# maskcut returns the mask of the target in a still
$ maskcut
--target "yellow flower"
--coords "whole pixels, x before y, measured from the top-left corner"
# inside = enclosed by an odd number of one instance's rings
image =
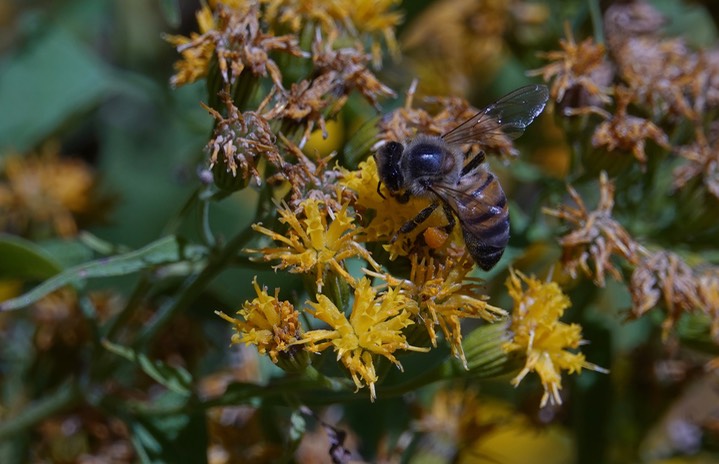
[[[508,291],[515,303],[510,328],[514,339],[505,346],[506,351],[523,351],[526,355],[526,365],[512,381],[516,387],[530,371],[534,371],[540,376],[545,392],[541,401],[542,407],[548,403],[562,404],[559,392],[561,388],[561,371],[566,370],[570,374],[575,372],[580,373],[582,368],[590,369],[605,373],[609,371],[586,361],[583,354],[567,351],[578,348],[582,343],[581,328],[578,324],[566,324],[558,320],[570,305],[570,301],[555,282],[544,283],[533,277],[527,277],[517,271],[512,271],[507,282]],[[524,290],[522,281],[528,286]]]
[[[507,316],[506,310],[487,304],[484,296],[478,293],[479,285],[475,279],[467,277],[474,264],[467,254],[457,258],[447,258],[445,262],[439,262],[431,258],[419,259],[416,255],[412,255],[410,279],[401,281],[390,276],[383,276],[391,285],[401,285],[403,290],[417,305],[417,315],[423,320],[433,346],[437,346],[435,326],[439,326],[450,346],[453,355],[462,361],[464,368],[468,368],[462,345],[461,318],[480,318],[493,322]]]
[[[278,300],[279,288],[272,297],[267,292],[267,288],[260,288],[255,277],[252,284],[258,297],[244,303],[242,309],[237,312],[243,319],[237,319],[220,312],[215,313],[232,324],[236,332],[232,337],[232,343],[236,344],[255,345],[261,354],[269,354],[273,362],[277,364],[279,353],[292,353],[293,343],[300,338],[302,332],[298,313],[290,302]]]
[[[0,229],[26,235],[37,226],[51,229],[63,238],[77,234],[77,226],[74,215],[89,213],[94,207],[92,192],[95,184],[94,174],[88,165],[78,159],[60,157],[57,152],[57,146],[50,144],[39,154],[31,154],[24,157],[16,155],[8,156],[4,159],[3,174],[4,179],[0,179]]]
[[[366,385],[370,388],[371,400],[376,399],[375,384],[378,380],[374,365],[373,356],[377,355],[385,357],[401,370],[402,366],[393,354],[396,350],[428,351],[428,349],[413,346],[408,343],[402,330],[413,323],[412,316],[414,302],[408,298],[396,287],[391,287],[384,293],[378,296],[376,290],[371,287],[369,279],[362,278],[355,289],[354,300],[349,319],[330,299],[323,295],[318,295],[318,301],[310,303],[313,309],[308,311],[313,316],[329,325],[332,329],[319,329],[306,332],[298,343],[307,344],[307,351],[319,352],[332,346],[337,353],[337,358],[349,371],[358,390]]]
[[[376,65],[380,64],[381,54],[379,39],[383,39],[392,53],[396,53],[398,49],[394,28],[402,21],[402,14],[393,8],[400,2],[396,0],[335,0],[331,1],[323,0],[260,0],[266,7],[264,18],[267,22],[276,26],[289,27],[294,33],[300,33],[306,25],[317,25],[332,41],[339,37],[347,35],[354,36],[365,36],[370,39],[372,54]]]
[[[418,214],[423,209],[429,205],[429,199],[423,198],[411,197],[407,203],[401,204],[385,192],[386,198],[382,198],[377,191],[379,179],[375,159],[371,158],[359,164],[358,169],[354,171],[343,170],[339,184],[357,193],[355,207],[359,212],[371,211],[372,218],[362,229],[363,240],[371,242],[376,241],[382,241],[389,242],[403,225]],[[390,259],[394,260],[397,256],[408,256],[419,235],[429,228],[434,227],[438,228],[447,225],[447,219],[442,208],[437,208],[421,225],[409,233],[400,235],[394,243],[383,245],[390,254]],[[460,227],[455,227],[450,237],[445,243],[445,248],[454,244],[463,244]]]
[[[357,232],[346,203],[339,212],[332,213],[324,202],[311,198],[300,203],[304,218],[300,220],[295,213],[286,204],[279,208],[280,222],[289,225],[289,232],[285,235],[279,234],[258,224],[252,225],[253,229],[284,245],[279,247],[250,250],[262,253],[265,260],[279,259],[280,263],[274,269],[288,269],[293,273],[307,273],[315,270],[318,293],[322,289],[325,271],[332,269],[349,283],[354,284],[355,280],[340,263],[345,259],[351,257],[362,257],[378,270],[379,266],[364,247],[355,241]],[[333,220],[328,224],[329,215]]]

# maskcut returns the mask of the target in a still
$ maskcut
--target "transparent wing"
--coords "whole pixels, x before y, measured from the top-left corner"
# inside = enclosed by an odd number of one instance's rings
[[[440,198],[443,202],[447,204],[454,213],[460,223],[464,223],[464,219],[457,210],[457,204],[470,205],[476,205],[486,203],[484,202],[478,202],[477,198],[448,184],[441,183],[437,183],[430,187],[431,191]]]
[[[442,136],[445,141],[450,144],[481,143],[483,136],[502,134],[512,139],[519,137],[538,115],[543,111],[549,96],[548,88],[543,85],[530,85],[517,89],[481,110],[475,115]]]

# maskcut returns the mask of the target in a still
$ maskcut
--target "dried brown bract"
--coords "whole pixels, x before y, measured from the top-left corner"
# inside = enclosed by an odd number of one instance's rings
[[[566,29],[566,39],[560,40],[561,50],[539,54],[552,63],[529,73],[533,75],[541,75],[546,82],[552,81],[550,92],[551,98],[563,107],[578,108],[589,106],[597,106],[611,101],[607,94],[613,78],[613,69],[611,64],[606,58],[606,52],[603,45],[595,43],[591,37],[579,43],[576,42],[571,30],[567,24]]]
[[[221,92],[220,99],[225,103],[227,116],[223,116],[220,112],[203,104],[203,106],[216,120],[214,133],[207,146],[210,153],[210,167],[221,166],[235,178],[239,172],[239,177],[246,180],[252,177],[257,183],[261,183],[261,177],[257,169],[257,163],[260,156],[264,156],[273,165],[281,168],[283,163],[276,145],[274,135],[266,119],[258,113],[251,111],[243,113],[234,105],[230,96],[225,92]]]
[[[696,178],[700,178],[703,184],[710,193],[719,200],[719,122],[714,122],[707,137],[701,130],[697,130],[695,140],[692,144],[678,148],[677,153],[687,161],[674,170],[674,187],[680,189],[685,187],[687,183]]]
[[[289,91],[279,94],[274,106],[262,116],[268,119],[283,119],[292,121],[299,127],[304,127],[303,140],[300,144],[302,146],[317,123],[324,134],[326,131],[326,118],[336,113],[344,104],[347,97],[337,95],[335,82],[333,74],[323,74],[311,80],[303,80],[298,83],[293,83]]]
[[[628,114],[627,107],[631,101],[634,94],[631,90],[619,86],[615,88],[616,100],[616,107],[615,114],[611,115],[605,112],[600,112],[606,119],[596,127],[592,139],[592,145],[597,148],[602,147],[609,151],[615,151],[619,150],[629,152],[642,164],[646,163],[647,159],[645,148],[647,140],[651,140],[668,151],[670,147],[668,138],[662,129],[649,120]]]
[[[589,276],[593,276],[595,283],[602,288],[605,284],[605,274],[609,273],[617,280],[622,281],[622,273],[611,260],[617,255],[631,263],[637,263],[643,251],[641,247],[612,215],[614,203],[614,186],[608,179],[606,173],[602,172],[600,179],[600,199],[596,210],[590,212],[575,189],[568,185],[568,191],[577,208],[563,205],[556,209],[545,209],[544,213],[567,221],[574,229],[559,240],[563,248],[563,263],[568,273],[575,278],[579,269]],[[593,269],[590,268],[589,260],[593,261]]]
[[[371,57],[359,48],[349,48],[333,49],[330,43],[323,43],[319,32],[312,48],[312,57],[315,68],[319,73],[332,75],[337,94],[348,95],[352,90],[356,90],[379,111],[378,98],[394,96],[394,92],[388,87],[381,83],[373,73],[367,68]]]
[[[667,312],[667,316],[663,324],[664,333],[665,337],[683,312],[691,311],[701,307],[702,303],[697,287],[693,270],[676,254],[666,251],[660,251],[642,259],[635,269],[631,277],[630,288],[633,303],[632,314],[638,318],[662,302]]]

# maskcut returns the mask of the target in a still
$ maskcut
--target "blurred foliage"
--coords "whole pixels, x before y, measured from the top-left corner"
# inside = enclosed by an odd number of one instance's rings
[[[0,462],[719,462],[719,6],[712,0],[654,0],[649,2],[600,0],[262,1],[262,19],[238,29],[256,41],[243,54],[222,39],[222,4],[236,7],[254,2],[164,0],[100,2],[94,0],[0,2]],[[386,207],[362,210],[363,193],[375,194],[372,152],[397,129],[436,131],[462,121],[457,118],[541,77],[551,89],[551,104],[516,143],[519,157],[488,158],[508,197],[512,234],[502,262],[486,274],[472,269],[472,262],[449,259],[458,231],[424,256],[431,233],[419,229],[395,261],[384,246],[397,229],[367,239],[373,220],[383,214],[396,222],[414,216],[388,197]],[[382,335],[403,340],[402,350],[365,352],[373,361],[340,363],[341,353],[329,353],[329,326],[368,301],[401,308],[380,313],[367,330],[407,320],[406,308],[416,304],[415,324]],[[348,242],[308,271],[280,247],[314,217],[329,237],[335,224]],[[263,344],[260,331],[288,325],[289,316],[269,326],[248,327],[259,310],[293,316],[306,333]],[[544,330],[528,329],[529,346],[518,355],[507,353],[524,320]],[[532,351],[575,358],[562,368],[532,359]],[[536,303],[555,313],[551,322],[519,316]],[[452,325],[457,320],[435,315],[448,307],[480,318]],[[583,346],[570,352],[550,339],[559,334]],[[322,87],[319,74],[341,75],[342,85]],[[454,292],[463,303],[455,307],[430,292]],[[299,94],[300,82],[316,85],[311,100]],[[228,145],[223,127],[246,129]],[[428,219],[431,232],[441,231],[440,211]],[[205,41],[196,56],[188,46],[202,32]],[[329,63],[313,63],[309,56],[330,56]],[[236,63],[262,64],[239,72]],[[511,324],[499,315],[514,308]]]

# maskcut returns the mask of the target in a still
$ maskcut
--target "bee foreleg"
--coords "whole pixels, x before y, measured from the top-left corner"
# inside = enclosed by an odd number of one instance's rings
[[[438,202],[434,202],[419,212],[415,217],[411,219],[401,226],[398,231],[391,240],[390,243],[394,243],[397,239],[400,234],[405,234],[410,232],[427,219],[438,206]]]
[[[447,234],[451,234],[456,224],[455,216],[451,207],[445,202],[443,202],[443,209],[448,221],[447,225],[442,228]]]
[[[471,172],[484,162],[485,158],[485,155],[483,151],[481,151],[471,159],[463,168],[461,172],[460,177],[465,175]]]

